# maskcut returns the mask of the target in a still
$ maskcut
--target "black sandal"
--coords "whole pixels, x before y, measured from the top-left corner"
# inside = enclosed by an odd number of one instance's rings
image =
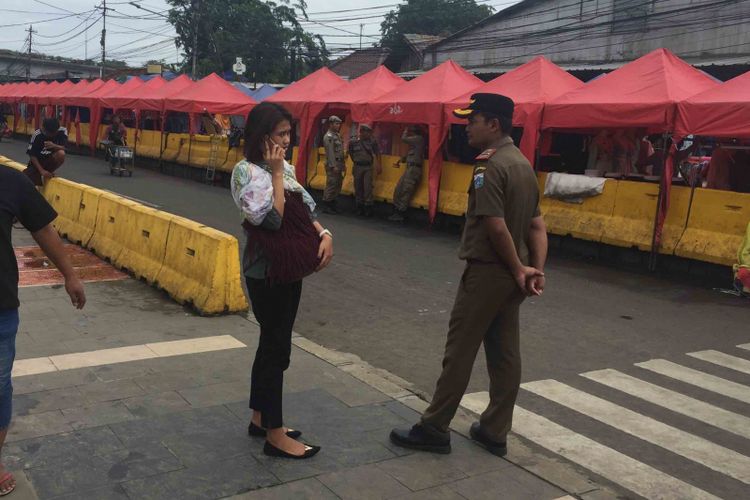
[[[267,434],[266,430],[252,423],[248,427],[248,435],[254,437],[261,437],[265,438]],[[287,437],[294,439],[298,439],[302,435],[301,431],[289,429],[286,433]]]
[[[263,451],[265,455],[275,457],[295,459],[307,459],[312,457],[318,453],[322,448],[318,446],[305,445],[305,453],[302,455],[294,455],[284,451],[276,447],[267,441],[266,440]]]

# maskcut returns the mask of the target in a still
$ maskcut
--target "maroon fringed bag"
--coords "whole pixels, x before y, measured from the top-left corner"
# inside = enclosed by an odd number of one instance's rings
[[[313,273],[317,268],[320,262],[318,255],[320,240],[318,233],[312,223],[308,209],[304,202],[300,193],[285,191],[285,200],[284,213],[280,229],[275,231],[252,225],[246,220],[242,224],[248,237],[249,244],[257,243],[265,258],[269,260],[268,277],[271,284],[284,284],[296,282]]]

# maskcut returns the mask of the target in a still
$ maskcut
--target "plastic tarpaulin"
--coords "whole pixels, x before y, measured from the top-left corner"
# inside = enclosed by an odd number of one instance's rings
[[[138,79],[132,79],[115,91],[100,98],[100,103],[103,108],[109,108],[114,110],[123,109],[131,109],[135,110],[139,97],[147,96],[168,83],[159,75],[146,81]],[[141,84],[134,87],[126,87],[130,81],[141,81]]]
[[[447,125],[444,119],[444,105],[460,96],[472,91],[484,83],[478,78],[470,74],[454,62],[449,60],[390,92],[364,103],[352,103],[352,113],[359,121],[384,122],[412,124],[426,124],[429,128],[429,219],[433,221],[436,214],[442,163],[441,147],[447,130]]]
[[[634,128],[642,127],[654,132],[665,132],[674,130],[676,103],[716,86],[719,82],[684,62],[667,49],[658,49],[551,101],[545,106],[542,129]]]
[[[300,80],[290,85],[266,99],[267,102],[274,102],[285,107],[299,123],[299,149],[298,158],[307,158],[311,137],[309,113],[309,105],[311,101],[315,101],[334,91],[342,90],[349,84],[325,66]],[[297,177],[303,184],[306,179],[306,163],[298,159],[296,167],[295,165]]]
[[[678,136],[684,136],[690,134],[729,137],[750,137],[750,71],[706,91],[691,97],[677,104],[677,117],[675,131]]]
[[[467,106],[473,93],[493,93],[505,95],[515,102],[513,125],[524,128],[520,149],[533,166],[535,163],[537,146],[539,139],[542,116],[545,103],[561,95],[581,87],[584,83],[542,56],[538,56],[530,61],[504,74],[451,102],[445,106],[445,115],[448,122],[454,124],[465,124],[467,120],[461,120],[453,115],[453,110]]]
[[[136,96],[133,102],[128,106],[140,111],[145,110],[156,111],[163,112],[166,98],[184,91],[195,84],[187,75],[180,75],[180,76],[155,89],[142,86],[135,92]]]
[[[197,114],[205,112],[232,115],[245,115],[257,104],[254,100],[237,89],[231,84],[214,73],[212,73],[194,84],[165,98],[164,103],[164,110]]]
[[[121,85],[108,91],[98,94],[96,99],[92,101],[90,108],[91,114],[89,133],[90,147],[92,151],[96,149],[99,135],[99,130],[102,117],[102,111],[106,106],[102,103],[109,97],[114,97],[127,95],[144,85],[144,81],[139,78],[131,78]]]

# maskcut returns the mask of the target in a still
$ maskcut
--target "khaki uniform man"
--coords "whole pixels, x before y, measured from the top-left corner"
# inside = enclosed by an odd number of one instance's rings
[[[405,220],[405,216],[411,201],[421,181],[423,166],[425,140],[417,127],[411,126],[404,131],[401,137],[402,141],[409,145],[409,149],[405,159],[401,161],[406,163],[406,169],[396,186],[393,197],[394,207],[394,214],[388,219],[397,222],[401,222]]]
[[[329,129],[325,135],[323,140],[326,153],[326,173],[327,179],[323,199],[323,212],[329,214],[337,214],[336,201],[341,191],[345,173],[344,152],[343,141],[340,134],[342,120],[336,116],[332,116],[328,119]]]
[[[471,427],[471,437],[498,457],[507,454],[506,436],[511,428],[512,416],[521,377],[519,330],[519,307],[526,296],[542,294],[545,285],[543,272],[547,251],[546,229],[538,208],[539,198],[536,177],[527,160],[514,145],[509,135],[512,129],[513,102],[509,98],[495,94],[474,94],[469,109],[453,111],[456,116],[469,119],[467,130],[470,145],[485,151],[477,157],[470,191],[467,214],[459,255],[466,263],[451,315],[442,371],[431,403],[418,424],[409,429],[392,431],[391,440],[399,446],[438,453],[449,453],[451,449],[448,429],[466,389],[480,344],[484,343],[490,382],[488,407]]]
[[[353,162],[354,189],[357,208],[357,215],[372,216],[373,212],[373,168],[379,174],[381,173],[379,145],[372,135],[372,127],[367,124],[361,124],[359,138],[350,141],[348,148],[348,154]]]

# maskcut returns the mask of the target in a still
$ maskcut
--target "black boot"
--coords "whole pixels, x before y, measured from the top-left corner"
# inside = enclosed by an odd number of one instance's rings
[[[404,222],[406,219],[405,215],[406,211],[401,211],[396,209],[392,215],[388,218],[389,221],[398,222]]]
[[[339,213],[338,212],[335,207],[335,201],[331,200],[332,201],[323,201],[322,206],[323,204],[323,213],[331,215],[335,215]]]
[[[372,205],[365,205],[363,211],[364,209],[364,216],[369,218],[374,216],[374,210]]]
[[[449,433],[433,429],[420,423],[415,425],[410,429],[393,429],[390,435],[390,439],[392,443],[398,446],[411,449],[436,453],[447,454],[451,452],[450,435]]]
[[[366,207],[363,205],[359,203],[357,203],[355,213],[355,215],[359,216],[363,216],[366,215]]]
[[[470,429],[471,438],[485,448],[491,453],[497,456],[502,457],[507,454],[507,442],[503,441],[503,442],[496,441],[488,437],[483,431],[479,422],[474,422]]]

